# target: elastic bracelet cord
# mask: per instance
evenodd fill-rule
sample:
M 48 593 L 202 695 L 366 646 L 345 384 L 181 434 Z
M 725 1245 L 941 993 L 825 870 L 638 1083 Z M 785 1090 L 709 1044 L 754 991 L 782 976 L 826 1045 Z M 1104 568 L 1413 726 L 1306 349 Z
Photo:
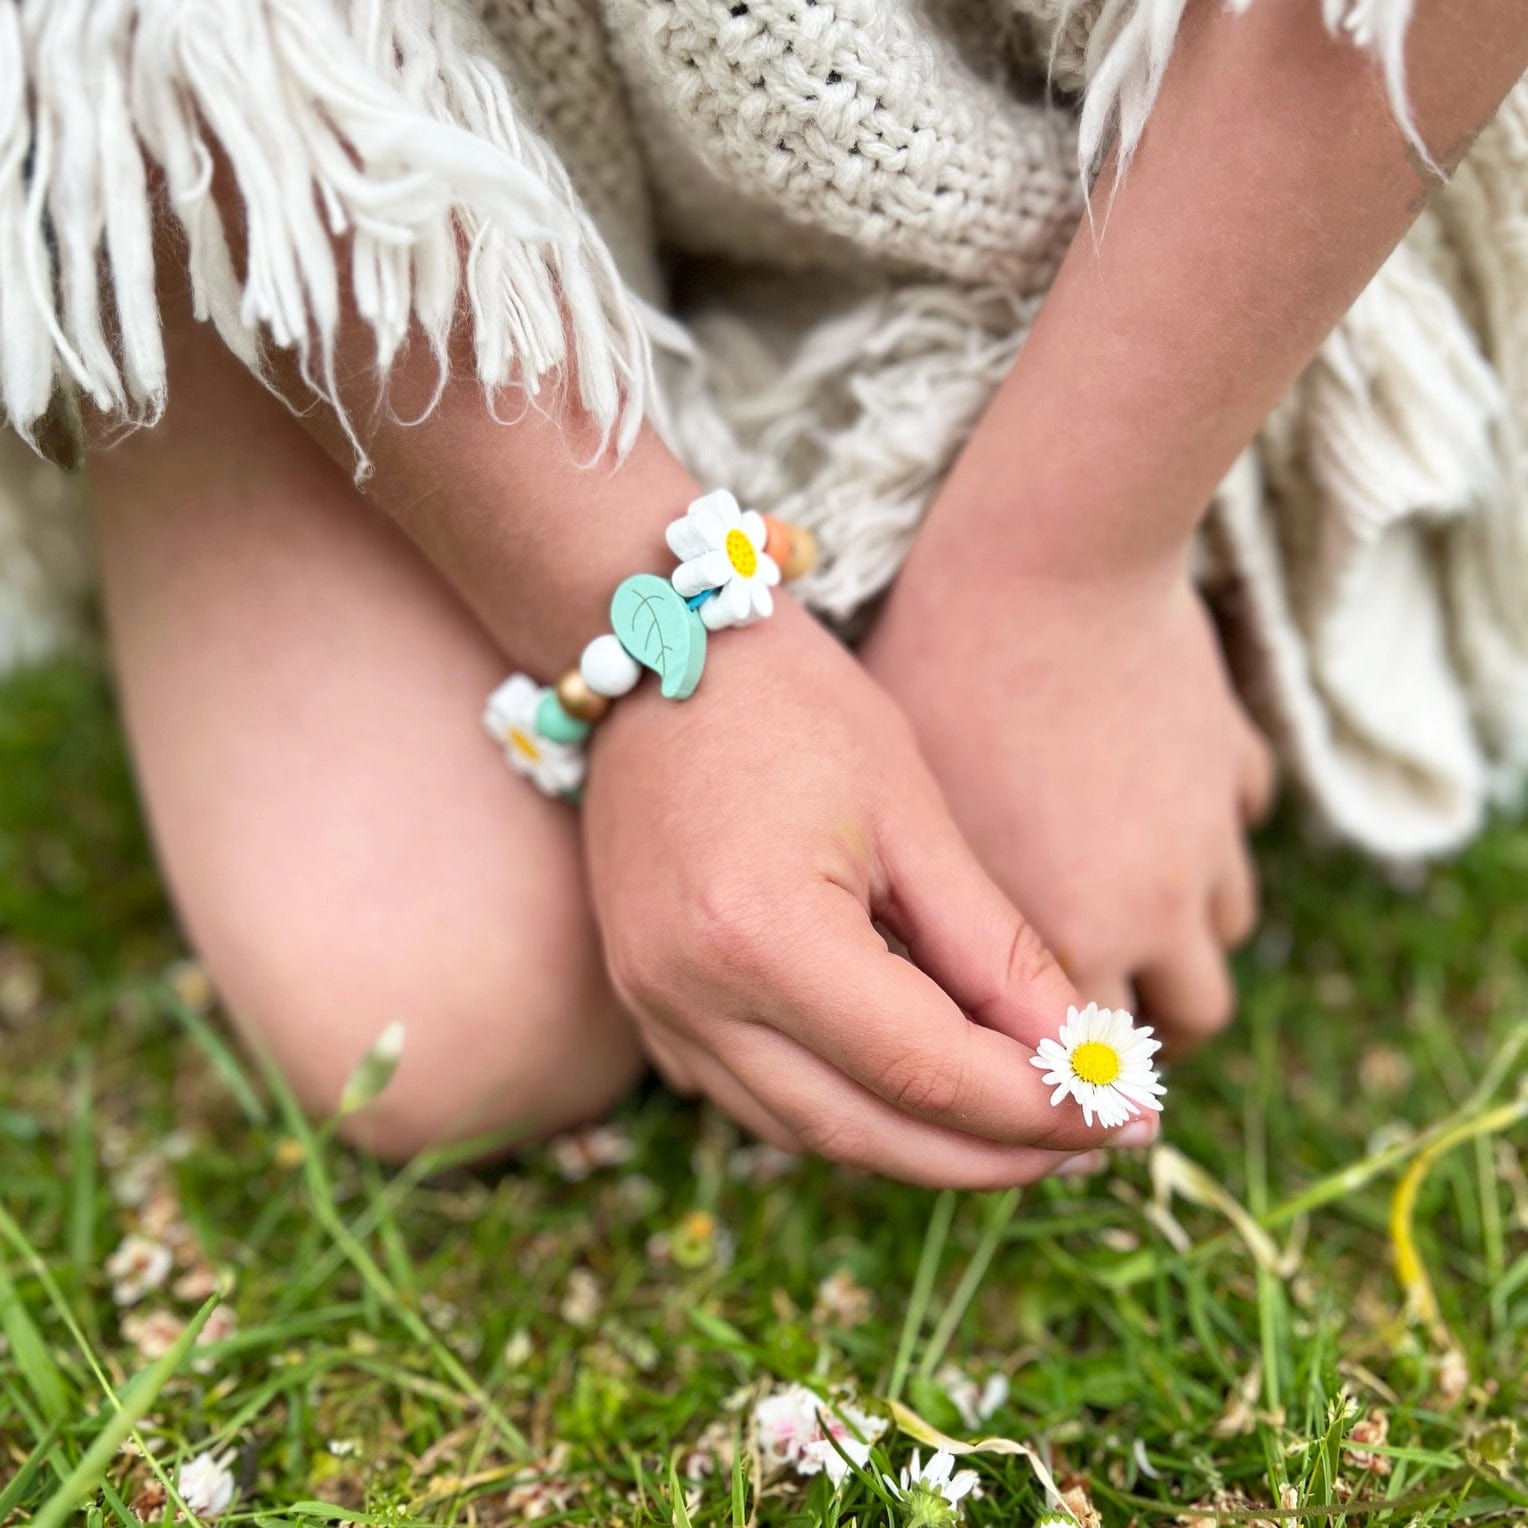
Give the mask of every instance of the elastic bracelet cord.
M 549 796 L 577 799 L 586 770 L 586 744 L 592 727 L 606 715 L 613 701 L 633 690 L 645 668 L 658 676 L 662 696 L 681 701 L 695 692 L 705 666 L 708 633 L 765 619 L 773 612 L 772 587 L 807 573 L 817 560 L 817 542 L 810 531 L 752 511 L 742 511 L 730 491 L 716 490 L 693 501 L 666 529 L 665 540 L 680 562 L 670 579 L 643 572 L 624 579 L 611 597 L 610 632 L 594 638 L 584 649 L 578 665 L 547 687 L 524 673 L 514 673 L 489 696 L 483 718 L 486 730 L 502 747 L 507 764 Z

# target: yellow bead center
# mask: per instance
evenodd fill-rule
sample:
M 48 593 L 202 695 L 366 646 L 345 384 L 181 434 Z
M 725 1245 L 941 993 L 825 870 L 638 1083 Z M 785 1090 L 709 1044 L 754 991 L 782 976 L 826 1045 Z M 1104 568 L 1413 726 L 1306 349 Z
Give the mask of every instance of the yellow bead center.
M 731 565 L 738 575 L 744 578 L 750 578 L 755 574 L 757 567 L 757 552 L 745 532 L 740 529 L 728 530 L 725 540 L 725 551 Z
M 1082 1081 L 1099 1086 L 1106 1086 L 1116 1081 L 1121 1072 L 1121 1062 L 1118 1052 L 1109 1044 L 1099 1041 L 1089 1041 L 1078 1046 L 1073 1053 L 1071 1063 L 1074 1074 Z
M 511 728 L 508 733 L 508 743 L 515 752 L 533 765 L 541 760 L 541 751 L 531 736 L 520 728 Z

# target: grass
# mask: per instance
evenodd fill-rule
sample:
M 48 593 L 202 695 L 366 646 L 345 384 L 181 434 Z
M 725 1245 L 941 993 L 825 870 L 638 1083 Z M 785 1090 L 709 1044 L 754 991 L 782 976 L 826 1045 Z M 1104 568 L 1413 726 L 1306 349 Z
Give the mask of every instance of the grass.
M 632 1160 L 569 1183 L 552 1151 L 494 1172 L 426 1163 L 391 1174 L 335 1145 L 236 1053 L 182 955 L 146 851 L 103 680 L 86 664 L 63 664 L 8 682 L 0 700 L 0 1522 L 171 1522 L 179 1467 L 202 1449 L 228 1453 L 239 1496 L 222 1521 L 263 1524 L 559 1522 L 602 1525 L 893 1524 L 909 1516 L 868 1472 L 835 1496 L 826 1481 L 761 1471 L 746 1445 L 750 1404 L 773 1381 L 849 1386 L 872 1413 L 894 1416 L 874 1460 L 899 1466 L 929 1429 L 969 1438 L 939 1376 L 945 1365 L 1009 1376 L 1009 1396 L 979 1430 L 1038 1448 L 1064 1489 L 1080 1487 L 1104 1523 L 1279 1521 L 1442 1524 L 1528 1522 L 1528 1480 L 1508 1424 L 1523 1413 L 1528 1352 L 1528 1184 L 1522 1160 L 1528 988 L 1528 833 L 1501 828 L 1404 895 L 1352 857 L 1314 851 L 1286 823 L 1264 844 L 1267 926 L 1242 964 L 1240 1026 L 1174 1077 L 1167 1150 L 1094 1183 L 1047 1183 L 1022 1194 L 942 1196 L 746 1152 L 725 1121 L 649 1089 L 619 1115 Z M 1025 1524 L 1046 1507 L 1031 1457 L 1007 1444 L 971 1456 L 983 1484 L 970 1523 Z M 106 1258 L 143 1221 L 178 1249 L 172 1278 L 127 1311 L 113 1305 Z M 155 1346 L 144 1315 L 153 1309 L 173 1314 Z M 236 1328 L 207 1296 L 221 1278 Z

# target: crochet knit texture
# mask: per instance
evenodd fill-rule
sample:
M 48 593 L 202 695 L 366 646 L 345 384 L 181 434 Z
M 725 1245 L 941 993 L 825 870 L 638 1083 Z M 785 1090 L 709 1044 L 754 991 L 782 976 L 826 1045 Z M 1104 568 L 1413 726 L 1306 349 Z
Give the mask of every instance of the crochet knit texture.
M 152 424 L 165 399 L 147 188 L 152 171 L 183 225 L 198 310 L 252 368 L 269 343 L 294 349 L 316 392 L 332 397 L 331 349 L 341 301 L 333 235 L 347 233 L 353 291 L 387 365 L 411 328 L 443 353 L 453 313 L 470 312 L 484 393 L 562 386 L 572 343 L 580 401 L 619 449 L 648 417 L 699 477 L 817 532 L 826 555 L 800 592 L 823 615 L 848 627 L 900 568 L 920 517 L 1020 346 L 1083 211 L 1084 172 L 1112 145 L 1127 159 L 1154 103 L 1182 0 L 482 0 L 476 10 L 443 0 L 23 0 L 0 13 L 0 401 L 13 428 L 35 439 L 69 393 L 126 423 Z M 1387 856 L 1437 853 L 1473 833 L 1490 801 L 1519 791 L 1528 760 L 1528 85 L 1519 87 L 1229 475 L 1202 540 L 1205 583 L 1226 604 L 1242 687 L 1332 831 Z M 0 463 L 0 666 L 56 642 L 79 574 L 56 481 Z M 1412 131 L 1397 67 L 1410 0 L 1323 0 L 1328 24 L 1381 59 L 1400 123 Z M 215 145 L 242 191 L 250 258 L 237 274 L 206 169 Z

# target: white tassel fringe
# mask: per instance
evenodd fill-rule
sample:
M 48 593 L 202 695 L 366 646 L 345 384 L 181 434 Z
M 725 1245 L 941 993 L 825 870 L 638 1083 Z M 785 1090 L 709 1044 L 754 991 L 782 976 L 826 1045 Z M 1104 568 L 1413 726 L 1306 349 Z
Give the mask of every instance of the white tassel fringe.
M 571 382 L 605 444 L 624 451 L 635 437 L 651 385 L 650 347 L 643 320 L 553 152 L 517 119 L 502 73 L 452 6 L 437 0 L 26 0 L 0 7 L 0 404 L 9 423 L 30 440 L 60 383 L 125 425 L 153 423 L 165 406 L 166 374 L 156 295 L 151 179 L 163 182 L 164 204 L 183 228 L 195 311 L 254 369 L 266 344 L 293 351 L 311 388 L 339 410 L 333 355 L 346 292 L 375 335 L 377 366 L 388 368 L 411 333 L 422 335 L 445 373 L 450 334 L 464 307 L 472 322 L 477 377 L 487 392 Z M 241 278 L 214 185 L 222 168 L 238 205 Z
M 1089 37 L 1083 64 L 1087 84 L 1079 123 L 1078 160 L 1085 184 L 1091 184 L 1111 150 L 1116 155 L 1115 185 L 1123 181 L 1161 89 L 1187 0 L 1106 0 Z M 1416 126 L 1407 95 L 1404 47 L 1414 0 L 1321 0 L 1323 22 L 1332 35 L 1344 37 L 1375 56 L 1383 71 L 1391 106 L 1397 121 L 1423 163 L 1434 173 L 1442 176 Z M 1058 41 L 1085 0 L 1065 0 L 1052 34 Z M 1229 9 L 1239 14 L 1249 9 L 1254 0 L 1223 0 Z

